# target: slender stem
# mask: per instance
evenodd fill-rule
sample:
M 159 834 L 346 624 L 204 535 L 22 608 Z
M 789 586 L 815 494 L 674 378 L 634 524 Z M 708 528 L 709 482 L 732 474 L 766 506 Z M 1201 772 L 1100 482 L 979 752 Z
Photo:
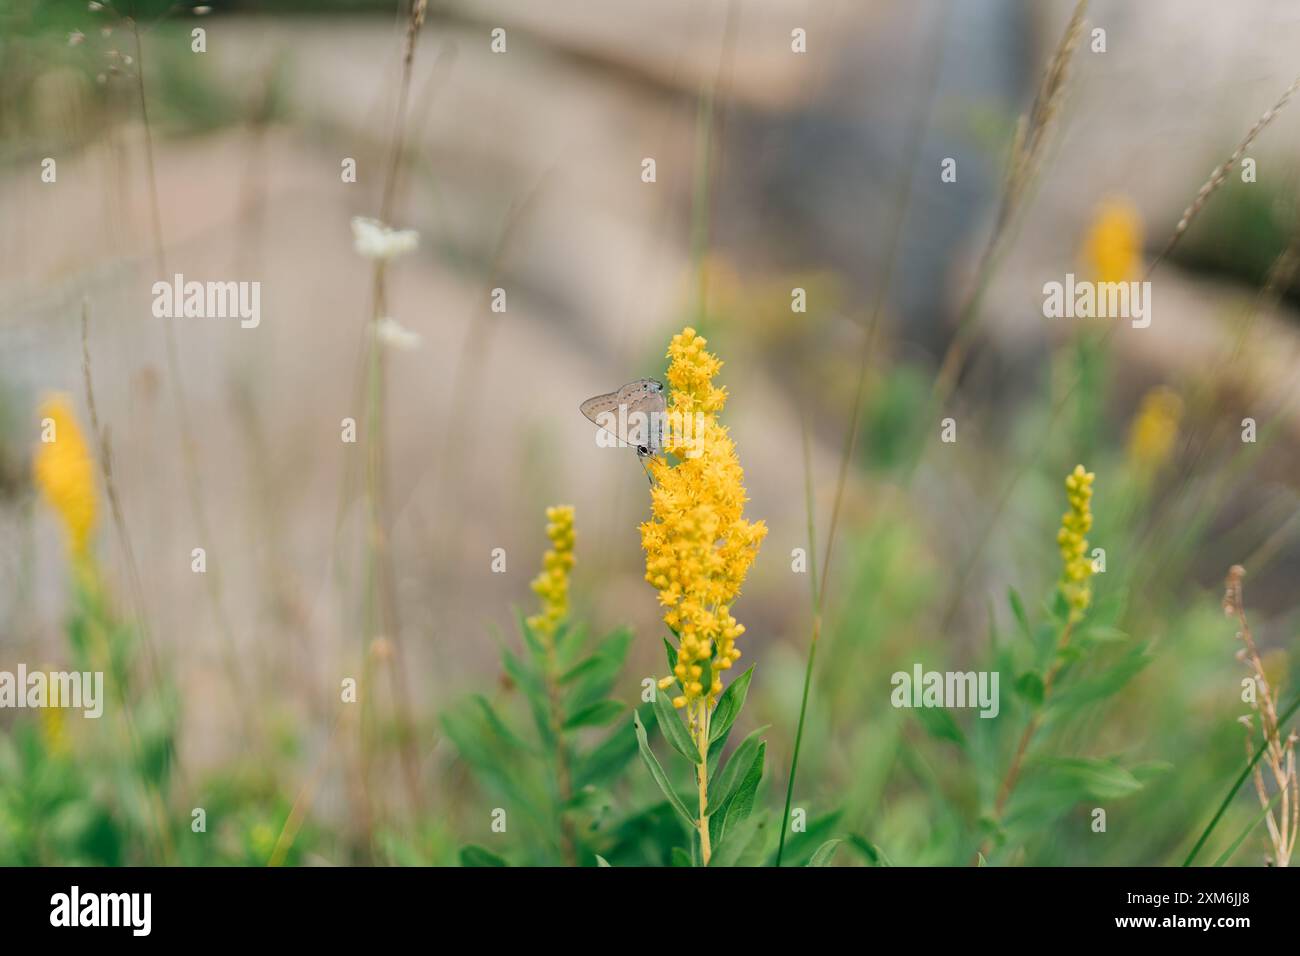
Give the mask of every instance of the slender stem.
M 810 584 L 814 611 L 814 618 L 809 653 L 806 665 L 797 730 L 780 829 L 776 867 L 781 865 L 792 801 L 798 761 L 806 716 L 807 705 L 821 623 L 817 573 L 813 483 L 809 432 L 806 419 L 802 423 L 802 439 L 804 459 L 805 497 L 807 523 Z
M 999 820 L 1018 780 L 1029 745 L 1041 722 L 1044 707 L 1055 681 L 1063 666 L 1063 662 L 1059 656 L 1069 642 L 1075 622 L 1068 621 L 1058 642 L 1056 651 L 1057 659 L 1049 670 L 1044 680 L 1043 699 L 1022 734 L 1006 774 L 1001 784 L 995 801 L 994 816 Z M 989 842 L 985 840 L 972 863 L 977 864 L 980 855 L 988 856 Z
M 180 428 L 182 453 L 189 504 L 198 535 L 206 548 L 212 548 L 212 535 L 203 497 L 197 451 L 173 323 L 163 321 L 164 339 L 169 384 Z M 136 86 L 145 140 L 146 167 L 155 265 L 159 276 L 165 279 L 168 273 L 155 162 L 155 151 L 144 80 L 144 58 L 138 22 L 133 3 L 131 16 L 126 18 L 130 25 L 134 42 Z M 214 618 L 222 637 L 223 661 L 230 684 L 237 691 L 245 687 L 232 626 L 223 606 L 220 561 L 203 574 Z M 253 717 L 247 708 L 238 708 L 245 735 L 251 737 Z
M 555 756 L 557 783 L 560 803 L 557 813 L 560 827 L 562 855 L 566 866 L 578 866 L 576 840 L 571 820 L 565 815 L 573 795 L 572 778 L 563 732 L 564 717 L 559 685 L 559 666 L 556 654 L 554 634 L 544 637 L 545 653 L 545 679 L 552 731 L 555 741 Z
M 703 865 L 708 867 L 712 853 L 709 830 L 707 789 L 708 783 L 708 760 L 710 711 L 707 699 L 701 698 L 697 705 L 698 711 L 694 726 L 700 759 L 697 770 L 699 816 L 697 826 L 699 832 Z
M 781 866 L 790 804 L 794 786 L 816 646 L 820 633 L 827 581 L 849 468 L 856 447 L 876 331 L 896 269 L 912 193 L 915 170 L 920 166 L 920 153 L 928 126 L 940 69 L 948 14 L 945 8 L 936 31 L 921 107 L 916 116 L 905 152 L 904 177 L 892 223 L 889 249 L 864 339 L 850 421 L 842 448 L 820 582 L 814 591 L 813 623 L 798 726 L 788 782 L 786 805 L 775 865 Z

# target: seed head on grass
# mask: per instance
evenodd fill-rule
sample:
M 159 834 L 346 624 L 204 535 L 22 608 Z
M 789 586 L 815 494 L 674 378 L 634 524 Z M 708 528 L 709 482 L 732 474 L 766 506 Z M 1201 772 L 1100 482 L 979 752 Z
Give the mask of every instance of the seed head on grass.
M 1266 782 L 1262 764 L 1256 763 L 1251 772 L 1273 850 L 1270 864 L 1280 867 L 1288 867 L 1300 829 L 1300 785 L 1297 781 L 1295 748 L 1298 738 L 1294 730 L 1283 737 L 1278 714 L 1279 693 L 1269 680 L 1245 612 L 1242 588 L 1245 568 L 1235 564 L 1227 575 L 1223 605 L 1224 614 L 1237 620 L 1239 638 L 1244 645 L 1237 655 L 1251 670 L 1259 697 L 1251 703 L 1258 714 L 1265 738 L 1264 762 L 1269 768 L 1273 782 L 1271 789 Z M 1247 727 L 1246 752 L 1251 755 L 1253 732 L 1250 717 L 1246 715 L 1241 722 Z
M 673 338 L 666 356 L 671 360 L 668 376 L 671 392 L 670 415 L 701 424 L 699 433 L 692 437 L 700 454 L 690 457 L 681 431 L 670 432 L 665 451 L 682 457 L 674 464 L 655 458 L 651 466 L 656 483 L 652 491 L 652 519 L 641 525 L 642 544 L 646 554 L 646 580 L 658 590 L 666 624 L 679 639 L 674 675 L 659 682 L 664 689 L 678 681 L 684 692 L 672 702 L 680 708 L 701 699 L 712 705 L 723 690 L 720 672 L 731 668 L 742 654 L 734 644 L 745 628 L 729 612 L 768 529 L 763 521 L 751 522 L 742 517 L 746 499 L 743 474 L 732 439 L 715 417 L 726 404 L 726 391 L 712 383 L 723 363 L 706 349 L 707 341 L 689 327 Z M 706 665 L 712 675 L 707 687 L 703 682 Z

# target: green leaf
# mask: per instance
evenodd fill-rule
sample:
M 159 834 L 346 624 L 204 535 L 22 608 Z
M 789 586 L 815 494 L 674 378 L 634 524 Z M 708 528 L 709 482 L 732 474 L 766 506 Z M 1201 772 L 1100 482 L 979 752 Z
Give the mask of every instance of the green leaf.
M 564 730 L 572 730 L 587 726 L 597 726 L 607 724 L 626 712 L 627 705 L 621 701 L 610 699 L 605 699 L 594 703 L 585 707 L 568 717 L 564 724 Z
M 1023 603 L 1017 591 L 1012 587 L 1008 592 L 1008 600 L 1015 618 L 1023 636 L 1032 642 L 1032 632 Z
M 537 659 L 541 660 L 545 658 L 546 652 L 542 643 L 527 622 L 526 618 L 520 610 L 516 608 L 515 615 L 518 626 L 527 646 Z
M 1098 799 L 1116 799 L 1126 797 L 1140 790 L 1143 785 L 1132 773 L 1110 758 L 1045 758 L 1035 763 L 1047 786 L 1065 791 L 1078 791 L 1081 795 Z
M 1117 643 L 1126 641 L 1130 639 L 1130 635 L 1125 632 L 1114 627 L 1102 625 L 1092 625 L 1083 630 L 1080 636 L 1082 640 L 1098 643 Z
M 729 833 L 728 839 L 714 848 L 709 864 L 709 868 L 761 866 L 769 854 L 771 831 L 769 816 L 763 814 L 751 816 L 735 826 Z
M 696 821 L 672 787 L 662 767 L 649 745 L 645 729 L 638 714 L 634 711 L 634 726 L 640 753 L 653 778 L 672 806 L 692 828 L 696 825 Z
M 765 726 L 754 731 L 737 747 L 719 773 L 710 778 L 708 790 L 708 811 L 710 815 L 725 808 L 727 801 L 733 796 L 741 781 L 743 774 L 747 771 L 759 749 L 761 734 L 768 728 Z
M 503 858 L 480 846 L 471 844 L 462 848 L 459 854 L 461 865 L 465 867 L 508 867 L 509 863 Z
M 637 751 L 637 744 L 635 738 L 620 730 L 613 733 L 584 757 L 575 760 L 574 785 L 576 789 L 607 782 L 621 773 Z
M 842 838 L 834 838 L 823 843 L 815 852 L 807 865 L 811 867 L 825 867 L 830 865 L 835 854 L 844 841 Z
M 782 856 L 783 864 L 791 867 L 807 865 L 809 860 L 816 849 L 843 829 L 840 822 L 842 811 L 835 810 L 815 817 L 809 817 L 802 832 L 788 833 Z M 766 864 L 775 866 L 775 853 Z M 786 825 L 791 826 L 788 819 Z
M 598 656 L 591 656 L 584 659 L 562 675 L 558 682 L 561 686 L 569 684 L 579 677 L 585 676 L 602 666 Z
M 701 759 L 689 732 L 669 700 L 666 692 L 655 691 L 654 700 L 654 710 L 659 727 L 674 750 L 695 764 L 699 764 Z
M 626 629 L 619 629 L 604 640 L 593 656 L 597 662 L 574 679 L 564 702 L 566 712 L 575 712 L 609 695 L 624 665 L 632 637 L 631 632 Z
M 892 867 L 892 862 L 880 847 L 859 834 L 850 834 L 848 839 L 849 845 L 859 852 L 872 866 L 887 867 Z
M 1126 655 L 1101 673 L 1079 680 L 1058 694 L 1054 695 L 1049 707 L 1054 714 L 1066 713 L 1116 694 L 1149 664 L 1152 659 L 1146 652 L 1145 647 L 1141 647 Z
M 710 742 L 716 741 L 727 734 L 744 705 L 753 671 L 753 665 L 727 687 L 719 698 L 710 722 Z
M 527 752 L 533 752 L 532 748 L 522 741 L 505 723 L 488 700 L 482 694 L 475 694 L 470 698 L 480 709 L 492 730 L 505 742 L 514 748 Z
M 611 865 L 602 855 L 596 854 L 595 856 L 597 867 L 611 867 Z
M 1017 678 L 1014 685 L 1015 692 L 1033 706 L 1041 706 L 1045 695 L 1045 686 L 1042 678 L 1036 671 L 1026 671 Z
M 677 652 L 670 641 L 665 637 L 663 641 L 665 647 L 668 663 L 669 673 L 673 673 L 676 667 L 678 656 Z
M 719 843 L 723 843 L 734 830 L 749 817 L 753 809 L 758 785 L 761 779 L 766 745 L 765 742 L 760 744 L 756 755 L 732 797 L 727 801 L 723 819 L 719 832 Z
M 1062 625 L 1065 625 L 1069 619 L 1070 607 L 1064 595 L 1059 587 L 1053 590 L 1053 595 L 1048 605 L 1048 609 L 1051 616 Z
M 694 863 L 689 852 L 683 848 L 679 847 L 673 847 L 671 851 L 671 865 L 674 867 L 684 867 L 688 868 L 693 867 Z
M 951 742 L 964 749 L 967 743 L 965 735 L 950 712 L 944 708 L 931 708 L 914 709 L 914 714 L 930 735 L 939 740 L 945 740 Z

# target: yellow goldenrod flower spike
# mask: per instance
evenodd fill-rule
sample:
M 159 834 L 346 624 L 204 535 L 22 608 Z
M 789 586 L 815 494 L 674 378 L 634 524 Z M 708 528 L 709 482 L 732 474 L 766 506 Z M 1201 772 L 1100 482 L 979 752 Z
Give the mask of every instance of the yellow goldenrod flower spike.
M 678 636 L 677 661 L 673 674 L 684 692 L 672 701 L 678 709 L 704 697 L 711 704 L 722 691 L 721 671 L 731 668 L 741 655 L 734 642 L 745 630 L 729 612 L 768 529 L 763 522 L 745 521 L 742 510 L 746 499 L 743 473 L 727 430 L 715 418 L 727 402 L 725 390 L 712 384 L 723 363 L 706 349 L 707 341 L 689 327 L 673 338 L 666 355 L 671 361 L 667 376 L 671 389 L 670 414 L 679 414 L 695 423 L 690 446 L 676 432 L 670 432 L 664 451 L 680 458 L 674 466 L 659 458 L 653 462 L 652 517 L 639 528 L 646 557 L 646 581 L 657 589 L 665 623 Z M 709 685 L 704 685 L 704 667 L 710 668 Z
M 1092 600 L 1089 579 L 1093 572 L 1092 562 L 1088 556 L 1088 542 L 1086 537 L 1092 526 L 1091 499 L 1094 474 L 1086 471 L 1082 465 L 1076 465 L 1075 469 L 1065 480 L 1069 509 L 1063 516 L 1057 539 L 1063 564 L 1059 587 L 1068 604 L 1071 623 L 1079 620 Z
M 568 615 L 569 573 L 575 563 L 574 550 L 575 539 L 574 522 L 574 508 L 570 506 L 548 507 L 546 514 L 548 521 L 546 532 L 553 548 L 544 554 L 542 571 L 531 583 L 532 590 L 541 598 L 541 611 L 527 620 L 529 627 L 545 642 L 551 642 L 560 622 Z
M 1145 477 L 1157 471 L 1169 459 L 1180 426 L 1183 410 L 1182 400 L 1174 390 L 1160 386 L 1147 391 L 1130 427 L 1128 439 L 1128 458 L 1133 468 Z
M 1142 221 L 1135 207 L 1127 199 L 1113 198 L 1105 201 L 1098 206 L 1084 243 L 1083 253 L 1092 280 L 1098 282 L 1126 282 L 1132 280 L 1139 270 L 1143 237 Z
M 42 434 L 33 458 L 33 479 L 43 498 L 59 517 L 66 533 L 70 549 L 75 558 L 82 558 L 88 553 L 97 513 L 94 461 L 78 424 L 72 402 L 68 394 L 58 393 L 47 398 L 38 409 Z

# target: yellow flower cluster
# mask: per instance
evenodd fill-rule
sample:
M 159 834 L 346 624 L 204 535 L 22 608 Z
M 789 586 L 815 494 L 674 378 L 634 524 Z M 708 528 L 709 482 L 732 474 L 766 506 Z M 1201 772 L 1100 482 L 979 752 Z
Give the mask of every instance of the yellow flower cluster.
M 553 547 L 544 554 L 542 571 L 531 583 L 532 590 L 541 598 L 541 612 L 528 618 L 527 624 L 544 643 L 552 641 L 558 625 L 567 616 L 569 608 L 569 574 L 575 562 L 574 551 L 575 538 L 574 523 L 574 508 L 570 506 L 554 506 L 546 510 L 548 522 L 546 533 Z
M 79 427 L 71 399 L 65 394 L 59 393 L 46 399 L 39 408 L 42 439 L 34 455 L 33 474 L 35 485 L 62 522 L 73 556 L 78 559 L 87 555 L 96 519 L 97 505 L 93 458 Z
M 1131 280 L 1138 271 L 1143 237 L 1141 217 L 1131 203 L 1123 199 L 1109 199 L 1099 206 L 1084 244 L 1084 255 L 1093 280 L 1097 282 L 1125 282 Z
M 1088 544 L 1086 537 L 1092 526 L 1092 515 L 1090 507 L 1094 474 L 1086 471 L 1081 464 L 1064 480 L 1070 509 L 1064 514 L 1057 539 L 1063 563 L 1063 570 L 1059 587 L 1068 604 L 1071 622 L 1079 620 L 1091 601 L 1091 588 L 1088 582 L 1093 572 L 1092 564 L 1087 554 Z
M 1172 450 L 1182 417 L 1183 404 L 1177 393 L 1167 387 L 1161 386 L 1152 389 L 1146 393 L 1130 428 L 1128 443 L 1128 457 L 1135 469 L 1146 476 L 1155 472 L 1166 462 Z
M 706 349 L 707 341 L 689 327 L 673 338 L 668 350 L 672 416 L 680 414 L 697 431 L 689 437 L 698 456 L 688 457 L 685 436 L 675 431 L 668 437 L 665 450 L 679 459 L 674 465 L 657 458 L 650 465 L 656 483 L 652 491 L 652 517 L 639 528 L 646 557 L 646 580 L 658 591 L 666 623 L 679 639 L 674 675 L 659 682 L 665 690 L 676 680 L 684 690 L 672 703 L 679 708 L 702 698 L 710 707 L 722 691 L 721 671 L 731 668 L 741 655 L 734 642 L 745 630 L 729 612 L 768 529 L 764 523 L 744 520 L 744 475 L 726 428 L 715 420 L 727 400 L 726 390 L 712 384 L 723 363 Z

